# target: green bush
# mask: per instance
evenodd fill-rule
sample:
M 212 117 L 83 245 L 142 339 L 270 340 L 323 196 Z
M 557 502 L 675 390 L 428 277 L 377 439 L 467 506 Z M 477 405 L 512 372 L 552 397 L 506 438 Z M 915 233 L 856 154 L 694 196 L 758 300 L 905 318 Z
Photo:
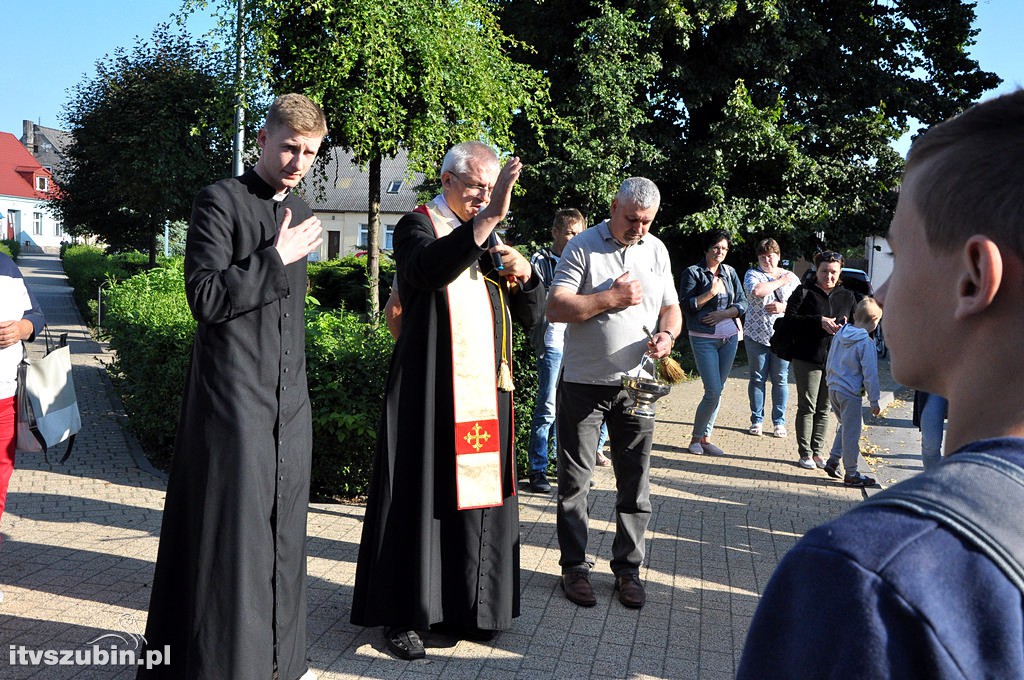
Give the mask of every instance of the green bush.
M 350 498 L 366 493 L 373 462 L 378 427 L 393 342 L 383 323 L 372 329 L 357 311 L 311 309 L 307 310 L 307 371 L 312 412 L 313 440 L 311 495 L 314 499 Z M 162 266 L 122 280 L 113 280 L 105 290 L 103 329 L 117 355 L 110 371 L 130 417 L 130 425 L 155 465 L 167 469 L 173 450 L 173 443 L 195 327 L 184 292 L 182 259 L 163 262 Z M 525 333 L 517 325 L 514 329 L 513 359 L 515 386 L 517 467 L 525 471 L 532 413 L 536 392 L 535 358 Z M 75 260 L 82 271 L 107 277 L 116 265 L 91 260 L 106 257 L 91 251 L 72 252 L 77 246 L 68 249 L 69 259 Z
M 65 249 L 63 261 L 64 270 L 70 285 L 74 290 L 74 298 L 83 317 L 90 323 L 95 323 L 97 316 L 97 301 L 100 285 L 108 281 L 122 281 L 145 269 L 148 265 L 148 257 L 145 253 L 133 252 L 106 255 L 102 248 L 89 245 L 71 245 Z
M 344 309 L 365 315 L 367 311 L 367 257 L 346 256 L 340 259 L 309 263 L 308 270 L 310 285 L 310 293 L 324 309 Z M 379 287 L 379 307 L 382 309 L 387 300 L 395 270 L 394 261 L 383 256 L 380 260 Z
M 3 252 L 7 253 L 12 259 L 17 260 L 20 255 L 21 245 L 17 239 L 4 239 L 0 241 Z
M 122 281 L 112 283 L 105 292 L 105 310 L 102 328 L 117 356 L 109 368 L 129 416 L 132 428 L 155 464 L 165 469 L 170 459 L 195 327 L 185 296 L 183 274 L 180 261 L 164 267 L 149 270 Z
M 356 314 L 342 310 L 309 314 L 307 320 L 307 368 L 312 414 L 314 448 L 312 465 L 311 496 L 315 498 L 352 497 L 366 493 L 371 471 L 390 358 L 394 342 L 383 323 L 373 329 Z
M 106 291 L 103 329 L 117 355 L 109 370 L 130 418 L 131 426 L 154 464 L 165 469 L 169 466 L 196 324 L 188 307 L 184 289 L 182 262 L 180 258 L 122 281 L 112 282 Z M 387 369 L 393 342 L 384 325 L 372 330 L 358 315 L 344 311 L 322 312 L 312 310 L 307 313 L 307 370 L 313 418 L 313 466 L 311 492 L 314 498 L 352 497 L 365 493 L 370 474 Z

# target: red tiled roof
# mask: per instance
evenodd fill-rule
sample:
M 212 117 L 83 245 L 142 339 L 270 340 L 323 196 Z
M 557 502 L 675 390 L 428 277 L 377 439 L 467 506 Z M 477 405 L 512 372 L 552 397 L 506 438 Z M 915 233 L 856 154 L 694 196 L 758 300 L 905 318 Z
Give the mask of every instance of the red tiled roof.
M 52 180 L 52 174 L 40 165 L 32 155 L 13 134 L 0 132 L 0 195 L 14 196 L 38 200 L 44 200 L 50 197 L 55 187 Z M 35 178 L 40 176 L 48 178 L 50 191 L 40 192 L 35 190 Z

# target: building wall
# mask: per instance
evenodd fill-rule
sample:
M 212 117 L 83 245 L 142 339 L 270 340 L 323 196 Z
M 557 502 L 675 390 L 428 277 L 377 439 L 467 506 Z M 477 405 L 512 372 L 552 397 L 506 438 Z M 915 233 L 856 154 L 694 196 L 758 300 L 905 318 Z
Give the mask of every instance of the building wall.
M 62 230 L 60 222 L 54 219 L 47 209 L 45 202 L 18 197 L 0 196 L 0 238 L 15 237 L 21 244 L 24 252 L 38 252 L 59 253 L 61 240 L 69 240 Z M 36 214 L 39 218 L 37 225 Z
M 331 252 L 337 243 L 337 256 L 341 257 L 365 251 L 365 244 L 359 244 L 360 228 L 368 222 L 366 213 L 316 211 L 315 213 L 320 219 L 324 228 L 324 240 L 320 248 L 318 259 L 324 260 L 332 258 L 336 254 Z M 389 226 L 392 230 L 403 214 L 381 213 L 381 225 L 379 236 L 381 247 L 384 251 L 390 251 L 390 245 L 386 238 Z

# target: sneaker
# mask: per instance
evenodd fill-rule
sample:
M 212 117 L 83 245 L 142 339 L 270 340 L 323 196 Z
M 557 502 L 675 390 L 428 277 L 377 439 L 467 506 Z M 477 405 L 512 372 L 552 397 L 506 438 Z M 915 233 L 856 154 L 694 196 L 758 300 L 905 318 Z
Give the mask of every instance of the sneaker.
M 815 454 L 811 456 L 815 466 L 819 468 L 824 469 L 825 467 L 825 463 L 819 455 Z
M 797 463 L 798 466 L 805 469 L 809 469 L 813 470 L 817 467 L 810 457 L 800 457 Z
M 824 466 L 824 470 L 829 476 L 837 479 L 841 477 L 841 473 L 839 471 L 840 458 L 830 458 Z
M 762 423 L 756 423 L 751 425 L 748 431 L 750 435 L 757 436 L 762 436 Z
M 843 482 L 846 487 L 861 488 L 873 486 L 876 484 L 876 480 L 861 473 L 857 472 L 845 474 Z
M 546 477 L 546 474 L 542 472 L 531 473 L 528 488 L 530 492 L 537 493 L 551 493 L 552 488 Z
M 709 442 L 707 443 L 701 443 L 701 446 L 705 455 L 712 456 L 722 456 L 726 453 L 720 448 L 713 444 Z
M 779 424 L 774 427 L 774 434 L 773 432 L 775 438 L 786 438 L 788 433 L 784 424 Z
M 688 446 L 687 451 L 694 455 L 704 455 L 704 449 L 700 441 L 694 441 Z

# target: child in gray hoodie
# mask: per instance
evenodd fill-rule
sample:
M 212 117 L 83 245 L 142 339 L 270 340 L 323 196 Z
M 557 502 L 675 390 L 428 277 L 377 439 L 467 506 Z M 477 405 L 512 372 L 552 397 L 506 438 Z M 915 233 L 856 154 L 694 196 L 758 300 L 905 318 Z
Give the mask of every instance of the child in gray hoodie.
M 831 406 L 840 422 L 825 470 L 831 476 L 837 478 L 841 475 L 838 469 L 841 456 L 845 472 L 844 484 L 849 487 L 872 487 L 877 481 L 857 471 L 860 452 L 859 443 L 862 426 L 862 389 L 866 391 L 874 416 L 880 413 L 879 402 L 880 394 L 876 350 L 869 334 L 876 329 L 883 311 L 873 298 L 867 296 L 855 306 L 853 323 L 844 325 L 833 338 L 826 362 L 826 378 Z

